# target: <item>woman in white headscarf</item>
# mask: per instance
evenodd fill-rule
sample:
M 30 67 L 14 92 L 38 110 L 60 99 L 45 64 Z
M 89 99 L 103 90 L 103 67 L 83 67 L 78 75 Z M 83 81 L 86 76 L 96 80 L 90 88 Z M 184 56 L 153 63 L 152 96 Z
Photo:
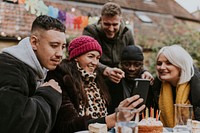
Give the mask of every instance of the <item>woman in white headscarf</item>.
M 174 125 L 174 104 L 192 104 L 194 108 L 193 107 L 194 113 L 194 118 L 198 120 L 200 120 L 200 72 L 194 67 L 192 58 L 187 51 L 180 46 L 178 45 L 172 45 L 170 46 L 166 46 L 160 49 L 160 50 L 157 55 L 156 64 L 157 77 L 152 88 L 154 93 L 154 98 L 155 108 L 161 110 L 161 114 L 160 118 L 164 125 L 164 126 L 169 127 L 173 127 Z

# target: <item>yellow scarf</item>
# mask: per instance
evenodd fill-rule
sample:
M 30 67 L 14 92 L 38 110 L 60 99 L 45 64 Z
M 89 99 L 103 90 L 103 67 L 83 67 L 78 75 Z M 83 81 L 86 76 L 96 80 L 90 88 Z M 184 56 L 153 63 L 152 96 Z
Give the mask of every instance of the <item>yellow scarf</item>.
M 159 108 L 161 111 L 160 119 L 165 127 L 174 127 L 175 122 L 174 121 L 174 108 L 173 95 L 171 85 L 169 83 L 163 82 L 162 85 L 161 92 L 160 90 L 159 104 Z M 190 84 L 188 82 L 177 86 L 176 89 L 176 104 L 190 104 L 189 97 L 190 88 Z

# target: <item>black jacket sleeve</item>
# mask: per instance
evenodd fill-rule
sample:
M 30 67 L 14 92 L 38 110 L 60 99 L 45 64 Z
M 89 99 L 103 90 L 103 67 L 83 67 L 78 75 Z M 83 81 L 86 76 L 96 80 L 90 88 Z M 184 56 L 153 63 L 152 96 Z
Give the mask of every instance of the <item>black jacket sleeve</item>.
M 195 66 L 194 68 L 194 76 L 192 77 L 190 83 L 191 93 L 190 97 L 191 95 L 191 103 L 193 106 L 194 115 L 196 120 L 200 120 L 200 72 Z

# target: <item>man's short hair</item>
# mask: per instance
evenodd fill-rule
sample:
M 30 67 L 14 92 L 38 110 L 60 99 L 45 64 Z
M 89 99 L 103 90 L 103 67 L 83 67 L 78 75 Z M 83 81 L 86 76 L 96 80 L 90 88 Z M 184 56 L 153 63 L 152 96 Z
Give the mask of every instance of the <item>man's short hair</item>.
M 34 32 L 36 30 L 41 30 L 39 29 L 44 30 L 54 30 L 62 32 L 65 32 L 66 30 L 66 28 L 64 24 L 60 21 L 59 20 L 49 16 L 45 15 L 41 15 L 39 16 L 34 20 L 32 25 L 31 32 Z
M 101 16 L 113 16 L 117 15 L 121 16 L 121 9 L 120 5 L 117 4 L 112 2 L 109 2 L 105 4 L 104 5 L 101 11 Z

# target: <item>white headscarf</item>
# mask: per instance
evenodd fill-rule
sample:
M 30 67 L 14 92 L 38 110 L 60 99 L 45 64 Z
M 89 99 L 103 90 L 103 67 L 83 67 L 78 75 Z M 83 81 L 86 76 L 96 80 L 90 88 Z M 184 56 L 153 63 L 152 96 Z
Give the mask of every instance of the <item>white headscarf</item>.
M 182 84 L 186 82 L 190 81 L 191 78 L 194 74 L 193 60 L 189 53 L 184 49 L 181 46 L 177 45 L 172 45 L 170 46 L 166 46 L 160 49 L 160 50 L 157 55 L 157 61 L 158 59 L 158 58 L 161 53 L 165 55 L 164 56 L 169 60 L 169 62 L 178 67 L 181 69 L 180 79 L 178 84 Z

